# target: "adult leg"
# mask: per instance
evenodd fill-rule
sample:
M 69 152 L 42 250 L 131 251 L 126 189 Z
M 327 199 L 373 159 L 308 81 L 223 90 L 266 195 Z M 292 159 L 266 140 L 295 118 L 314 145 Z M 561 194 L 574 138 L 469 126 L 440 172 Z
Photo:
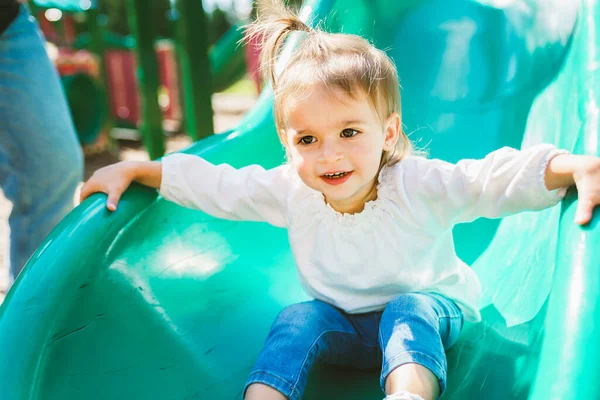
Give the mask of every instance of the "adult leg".
M 457 340 L 463 323 L 462 312 L 454 302 L 438 294 L 426 293 L 411 293 L 400 295 L 391 301 L 384 310 L 380 324 L 379 338 L 383 356 L 381 383 L 382 389 L 389 395 L 400 392 L 405 392 L 419 396 L 426 400 L 435 400 L 444 392 L 446 383 L 447 365 L 445 353 Z
M 292 305 L 284 309 L 275 320 L 262 350 L 246 384 L 245 399 L 300 399 L 304 391 L 308 374 L 315 361 L 331 364 L 346 365 L 362 368 L 371 368 L 377 366 L 380 359 L 376 333 L 377 329 L 378 314 L 366 314 L 358 316 L 350 316 L 329 304 L 316 300 Z M 369 329 L 370 324 L 373 328 Z
M 16 277 L 34 251 L 53 228 L 72 209 L 74 192 L 78 183 L 82 180 L 83 158 L 57 72 L 47 56 L 41 34 L 36 24 L 23 6 L 18 17 L 0 37 L 0 137 L 0 183 L 5 195 L 14 205 L 9 219 L 10 235 L 7 259 L 9 266 L 9 286 Z

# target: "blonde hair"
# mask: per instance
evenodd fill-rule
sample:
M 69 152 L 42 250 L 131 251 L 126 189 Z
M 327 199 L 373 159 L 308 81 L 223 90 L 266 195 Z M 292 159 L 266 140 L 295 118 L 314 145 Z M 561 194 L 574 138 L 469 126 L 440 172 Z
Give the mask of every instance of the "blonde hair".
M 262 41 L 261 68 L 267 80 L 271 80 L 274 93 L 275 120 L 278 132 L 281 136 L 285 126 L 283 107 L 285 99 L 291 94 L 298 95 L 316 84 L 321 84 L 328 89 L 335 88 L 354 98 L 360 93 L 365 93 L 378 115 L 382 123 L 393 113 L 397 113 L 401 117 L 401 106 L 398 75 L 393 61 L 382 51 L 378 49 L 362 37 L 348 34 L 328 33 L 317 28 L 312 28 L 300 20 L 297 15 L 283 5 L 282 0 L 259 0 L 259 18 L 247 27 L 247 38 L 257 37 Z M 380 166 L 386 165 L 391 166 L 413 152 L 413 145 L 401 127 L 399 137 L 393 149 L 388 151 L 383 151 Z M 297 31 L 304 32 L 307 37 L 301 41 L 283 70 L 276 76 L 275 68 L 283 43 L 289 34 Z

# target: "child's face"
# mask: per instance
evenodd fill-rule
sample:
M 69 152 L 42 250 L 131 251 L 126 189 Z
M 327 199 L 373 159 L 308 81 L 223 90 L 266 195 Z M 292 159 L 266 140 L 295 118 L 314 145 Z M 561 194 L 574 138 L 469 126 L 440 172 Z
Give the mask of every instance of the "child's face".
M 353 99 L 339 91 L 334 95 L 322 87 L 318 87 L 307 95 L 297 99 L 288 99 L 285 104 L 284 111 L 287 124 L 282 139 L 292 157 L 292 162 L 303 182 L 308 186 L 323 193 L 327 202 L 337 211 L 351 213 L 362 211 L 365 202 L 374 199 L 378 171 L 383 150 L 391 150 L 397 141 L 400 128 L 400 120 L 398 114 L 393 114 L 383 124 L 365 93 Z M 337 173 L 342 175 L 331 176 Z

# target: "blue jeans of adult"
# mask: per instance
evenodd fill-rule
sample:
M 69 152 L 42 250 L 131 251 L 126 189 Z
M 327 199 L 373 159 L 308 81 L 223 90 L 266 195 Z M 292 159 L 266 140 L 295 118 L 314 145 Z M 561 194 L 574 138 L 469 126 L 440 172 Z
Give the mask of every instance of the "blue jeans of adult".
M 42 35 L 35 21 L 23 5 L 18 16 L 0 36 L 0 186 L 13 207 L 9 219 L 10 233 L 6 261 L 9 265 L 9 287 L 29 258 L 53 228 L 73 207 L 73 197 L 77 184 L 82 180 L 83 158 L 63 90 L 56 70 L 47 56 Z
M 358 314 L 349 314 L 323 301 L 315 300 L 292 305 L 284 309 L 275 320 L 263 348 L 247 381 L 244 391 L 252 384 L 259 383 L 270 386 L 292 400 L 298 400 L 302 398 L 310 369 L 315 362 L 338 365 L 344 365 L 362 369 L 381 368 L 380 379 L 381 388 L 385 393 L 385 381 L 389 374 L 399 366 L 409 363 L 419 364 L 430 370 L 438 379 L 441 395 L 446 388 L 447 364 L 445 352 L 457 341 L 463 325 L 463 315 L 461 309 L 451 300 L 440 294 L 418 292 L 401 294 L 388 303 L 384 310 Z

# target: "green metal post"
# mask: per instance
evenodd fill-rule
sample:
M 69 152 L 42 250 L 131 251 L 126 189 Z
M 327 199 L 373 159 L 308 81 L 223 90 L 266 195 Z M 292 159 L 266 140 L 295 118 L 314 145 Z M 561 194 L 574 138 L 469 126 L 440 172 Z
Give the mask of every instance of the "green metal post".
M 99 71 L 100 77 L 104 83 L 105 82 L 104 53 L 104 45 L 102 36 L 104 31 L 104 27 L 98 22 L 101 17 L 97 8 L 93 8 L 87 11 L 88 21 L 88 29 L 90 33 L 91 37 L 89 48 L 89 50 L 97 56 L 100 60 L 99 65 Z
M 137 76 L 141 95 L 142 121 L 141 131 L 144 142 L 151 159 L 155 159 L 162 156 L 165 150 L 163 138 L 162 113 L 158 103 L 159 81 L 159 71 L 158 62 L 154 47 L 154 25 L 152 19 L 152 7 L 153 1 L 145 0 L 128 0 L 129 24 L 137 42 L 136 51 L 138 66 Z
M 212 92 L 211 75 L 208 51 L 207 18 L 203 8 L 201 0 L 176 0 L 177 22 L 177 51 L 181 76 L 181 82 L 187 133 L 195 141 L 203 137 L 208 136 L 214 132 L 211 96 Z
M 108 96 L 109 91 L 106 78 L 105 63 L 105 50 L 103 38 L 103 35 L 106 29 L 105 24 L 100 23 L 99 19 L 101 18 L 98 8 L 94 7 L 87 11 L 89 24 L 88 27 L 91 37 L 89 50 L 96 56 L 97 56 L 99 61 L 98 65 L 99 71 L 100 89 L 102 92 L 102 106 L 106 113 L 106 117 L 102 127 L 103 131 L 110 132 L 114 124 L 111 117 Z M 106 136 L 110 139 L 110 135 Z

